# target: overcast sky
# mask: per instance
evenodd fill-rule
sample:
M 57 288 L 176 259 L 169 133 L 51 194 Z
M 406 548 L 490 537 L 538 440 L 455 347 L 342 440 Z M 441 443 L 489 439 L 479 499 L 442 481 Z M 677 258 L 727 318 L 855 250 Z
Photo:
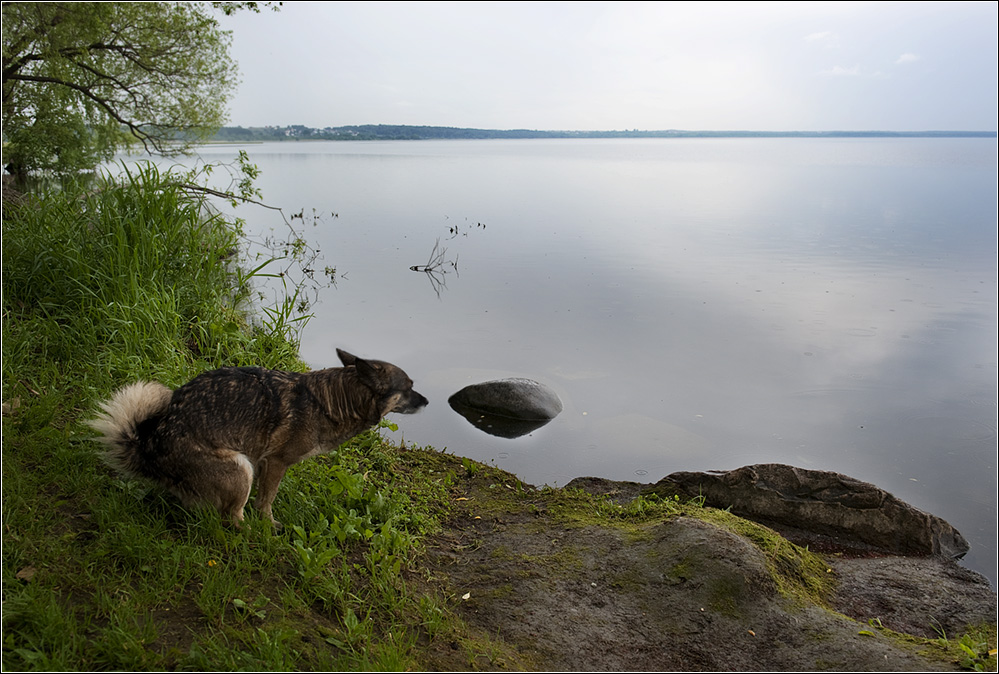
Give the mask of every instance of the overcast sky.
M 240 66 L 243 81 L 231 103 L 230 125 L 246 126 L 301 124 L 317 128 L 355 124 L 401 124 L 507 129 L 586 130 L 661 129 L 724 130 L 997 130 L 997 2 L 844 2 L 617 2 L 360 2 L 286 2 L 280 12 L 243 13 L 221 21 L 233 34 L 233 54 Z

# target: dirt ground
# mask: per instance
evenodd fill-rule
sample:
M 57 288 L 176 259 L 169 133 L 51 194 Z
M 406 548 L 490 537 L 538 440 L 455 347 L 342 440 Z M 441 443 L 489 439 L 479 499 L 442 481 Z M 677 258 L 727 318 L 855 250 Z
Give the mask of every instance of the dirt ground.
M 996 596 L 985 579 L 948 560 L 824 554 L 837 589 L 826 606 L 790 599 L 779 591 L 764 555 L 752 542 L 722 527 L 694 517 L 667 518 L 633 528 L 569 523 L 559 515 L 557 502 L 541 491 L 521 490 L 513 476 L 494 472 L 465 476 L 454 493 L 458 514 L 429 546 L 424 576 L 448 590 L 479 649 L 469 656 L 467 644 L 452 643 L 429 655 L 424 667 L 448 670 L 475 668 L 496 670 L 607 671 L 719 670 L 726 671 L 917 671 L 958 669 L 958 664 L 918 642 L 880 628 L 936 640 L 940 628 L 953 635 L 969 624 L 996 622 Z M 624 501 L 634 496 L 625 489 L 616 496 Z

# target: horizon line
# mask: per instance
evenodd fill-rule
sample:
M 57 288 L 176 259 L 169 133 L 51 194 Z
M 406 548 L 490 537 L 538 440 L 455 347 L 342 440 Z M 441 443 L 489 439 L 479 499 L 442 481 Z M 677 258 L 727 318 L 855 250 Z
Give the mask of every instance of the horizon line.
M 224 125 L 220 128 L 289 128 L 300 127 L 318 129 L 332 129 L 377 127 L 439 129 L 445 129 L 469 131 L 559 133 L 709 133 L 800 134 L 853 133 L 930 134 L 988 134 L 999 135 L 999 130 L 977 129 L 966 130 L 956 129 L 931 129 L 909 130 L 887 129 L 832 129 L 812 130 L 796 129 L 766 130 L 743 128 L 720 129 L 640 128 L 605 129 L 548 129 L 521 127 L 493 128 L 485 127 L 420 124 L 364 123 L 362 124 L 342 124 L 334 126 L 310 127 L 303 124 L 282 124 L 246 125 L 230 124 Z

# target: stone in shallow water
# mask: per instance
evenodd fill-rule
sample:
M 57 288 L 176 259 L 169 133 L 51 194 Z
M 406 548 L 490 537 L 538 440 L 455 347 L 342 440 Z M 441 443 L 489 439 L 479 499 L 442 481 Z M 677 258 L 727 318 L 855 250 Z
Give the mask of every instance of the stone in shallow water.
M 470 385 L 453 394 L 449 399 L 450 406 L 471 423 L 485 432 L 502 437 L 512 438 L 522 436 L 546 424 L 563 410 L 562 404 L 557 394 L 547 387 L 533 380 L 521 378 L 511 378 Z

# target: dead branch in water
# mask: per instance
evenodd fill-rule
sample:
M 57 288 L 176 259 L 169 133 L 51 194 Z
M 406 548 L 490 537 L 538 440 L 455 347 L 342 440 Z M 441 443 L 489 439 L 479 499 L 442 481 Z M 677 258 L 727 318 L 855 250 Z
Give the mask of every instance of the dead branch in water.
M 426 274 L 435 292 L 439 297 L 441 292 L 446 286 L 446 281 L 444 275 L 452 271 L 457 275 L 458 270 L 457 263 L 457 254 L 453 260 L 447 260 L 447 248 L 440 246 L 440 240 L 437 239 L 426 264 L 422 265 L 414 265 L 409 268 L 413 271 L 421 272 Z

